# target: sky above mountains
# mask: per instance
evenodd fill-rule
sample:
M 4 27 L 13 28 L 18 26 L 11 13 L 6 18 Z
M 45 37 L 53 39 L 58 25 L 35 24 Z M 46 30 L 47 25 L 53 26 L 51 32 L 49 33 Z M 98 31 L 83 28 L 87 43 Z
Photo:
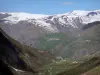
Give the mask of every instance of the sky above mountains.
M 59 14 L 69 12 L 73 10 L 95 10 L 100 9 L 100 0 L 0 0 L 0 12 L 24 12 L 36 14 Z

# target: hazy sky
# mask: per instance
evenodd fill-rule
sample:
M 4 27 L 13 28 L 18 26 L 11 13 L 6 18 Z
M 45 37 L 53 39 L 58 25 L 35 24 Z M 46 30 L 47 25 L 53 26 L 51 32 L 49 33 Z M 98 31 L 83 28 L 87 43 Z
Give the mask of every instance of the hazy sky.
M 74 10 L 95 10 L 100 9 L 100 0 L 0 0 L 0 12 L 24 12 L 38 14 L 57 14 L 64 13 Z

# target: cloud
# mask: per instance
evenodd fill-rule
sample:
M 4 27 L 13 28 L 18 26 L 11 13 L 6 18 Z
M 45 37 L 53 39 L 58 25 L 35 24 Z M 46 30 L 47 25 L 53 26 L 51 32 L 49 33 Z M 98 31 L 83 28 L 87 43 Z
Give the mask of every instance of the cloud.
M 64 4 L 68 5 L 72 4 L 72 2 L 64 2 Z

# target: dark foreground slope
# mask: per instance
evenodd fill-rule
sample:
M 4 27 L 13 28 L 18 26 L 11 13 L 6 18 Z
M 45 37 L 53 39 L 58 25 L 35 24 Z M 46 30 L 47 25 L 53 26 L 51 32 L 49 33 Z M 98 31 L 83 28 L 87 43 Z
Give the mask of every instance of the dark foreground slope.
M 0 75 L 13 75 L 12 71 L 11 71 L 5 63 L 0 60 Z
M 45 64 L 52 62 L 50 61 L 52 58 L 49 53 L 45 53 L 44 51 L 44 53 L 40 53 L 37 49 L 33 48 L 32 48 L 28 46 L 23 45 L 18 42 L 10 37 L 4 32 L 2 31 L 4 30 L 0 29 L 0 73 L 2 73 L 4 75 L 12 75 L 14 74 L 15 75 L 24 75 L 24 73 L 27 73 L 28 75 L 37 73 L 38 72 L 38 68 L 39 68 Z M 2 67 L 1 65 L 3 65 L 3 69 Z M 12 71 L 14 73 L 12 74 Z M 9 74 L 10 72 L 11 74 Z M 6 73 L 8 74 L 5 74 Z
M 21 59 L 19 55 L 20 51 L 17 47 L 16 48 L 14 44 L 12 44 L 11 40 L 10 42 L 11 38 L 10 37 L 6 35 L 7 34 L 3 32 L 1 28 L 0 30 L 0 73 L 3 75 L 13 75 L 12 70 L 15 71 L 15 69 L 14 68 L 26 71 L 30 71 L 35 73 L 35 71 L 30 68 L 29 67 L 24 61 L 25 60 Z M 15 73 L 14 75 L 16 75 Z

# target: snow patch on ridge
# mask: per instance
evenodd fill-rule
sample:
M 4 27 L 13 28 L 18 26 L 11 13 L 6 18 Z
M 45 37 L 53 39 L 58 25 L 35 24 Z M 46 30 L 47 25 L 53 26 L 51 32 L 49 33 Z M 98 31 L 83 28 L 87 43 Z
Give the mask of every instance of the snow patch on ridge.
M 29 19 L 40 19 L 40 18 L 46 17 L 50 15 L 42 15 L 42 14 L 29 14 L 30 13 L 18 12 L 18 13 L 17 12 L 11 13 L 9 12 L 7 14 L 12 15 L 5 18 L 4 18 L 4 20 L 8 20 L 6 22 L 10 22 L 11 23 L 12 22 L 14 24 L 18 23 L 19 21 L 22 21 L 22 20 L 29 20 Z M 4 14 L 4 12 L 1 12 L 1 14 Z M 6 13 L 5 14 L 6 14 Z

